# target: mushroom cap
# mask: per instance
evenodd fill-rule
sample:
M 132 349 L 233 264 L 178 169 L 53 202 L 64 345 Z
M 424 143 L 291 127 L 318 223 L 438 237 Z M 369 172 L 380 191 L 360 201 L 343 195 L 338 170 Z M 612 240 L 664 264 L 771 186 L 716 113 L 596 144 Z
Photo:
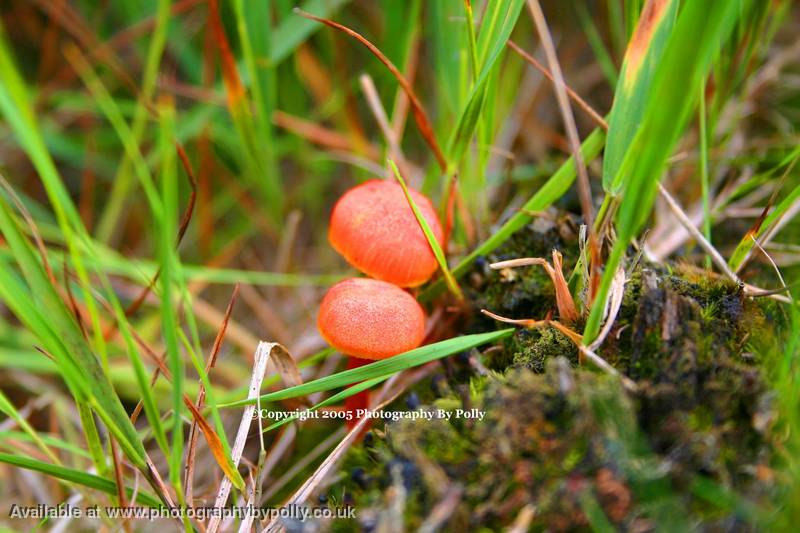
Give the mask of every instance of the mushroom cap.
M 424 339 L 425 313 L 417 301 L 403 289 L 386 282 L 364 278 L 351 278 L 340 282 L 330 288 L 321 303 L 317 321 L 318 329 L 327 342 L 342 353 L 360 358 L 376 360 L 393 356 L 418 347 Z
M 331 244 L 351 265 L 371 277 L 392 283 L 402 287 L 412 287 L 420 285 L 429 279 L 437 269 L 437 261 L 399 183 L 376 179 L 368 181 L 349 190 L 336 203 L 331 216 L 328 236 Z M 440 244 L 444 241 L 443 231 L 431 201 L 421 193 L 411 190 L 410 194 Z

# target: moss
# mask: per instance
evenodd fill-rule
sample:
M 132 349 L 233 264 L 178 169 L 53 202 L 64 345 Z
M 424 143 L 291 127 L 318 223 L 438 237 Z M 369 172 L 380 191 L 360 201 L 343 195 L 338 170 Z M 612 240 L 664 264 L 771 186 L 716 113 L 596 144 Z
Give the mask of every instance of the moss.
M 578 350 L 572 341 L 563 334 L 551 327 L 533 330 L 520 329 L 511 337 L 505 341 L 506 348 L 512 355 L 512 366 L 517 367 L 524 367 L 539 372 L 543 372 L 547 361 L 561 356 L 569 359 L 573 364 L 577 364 L 578 356 Z
M 544 270 L 539 265 L 512 269 L 494 270 L 489 267 L 490 263 L 524 257 L 541 257 L 549 259 L 553 248 L 561 251 L 564 256 L 564 270 L 568 273 L 574 268 L 578 253 L 576 233 L 554 224 L 540 221 L 518 232 L 502 247 L 488 256 L 480 258 L 472 272 L 467 278 L 465 293 L 473 308 L 475 317 L 471 330 L 481 330 L 494 329 L 496 322 L 479 314 L 479 309 L 487 309 L 499 315 L 511 318 L 531 318 L 540 319 L 555 310 L 555 293 L 552 282 Z M 574 224 L 571 220 L 567 225 Z
M 370 444 L 370 452 L 356 448 L 348 456 L 344 472 L 359 464 L 361 484 L 350 477 L 341 481 L 335 491 L 349 490 L 357 506 L 379 521 L 387 520 L 392 511 L 386 504 L 393 486 L 389 465 L 400 470 L 405 493 L 403 513 L 406 529 L 417 529 L 451 486 L 458 485 L 463 491 L 451 514 L 447 530 L 498 530 L 509 526 L 525 504 L 535 505 L 534 527 L 556 531 L 588 529 L 588 520 L 584 512 L 587 495 L 596 501 L 607 518 L 621 530 L 637 529 L 657 518 L 685 510 L 671 519 L 678 526 L 705 520 L 731 520 L 736 511 L 722 506 L 710 506 L 690 490 L 697 476 L 702 476 L 725 488 L 755 495 L 770 489 L 751 473 L 765 466 L 769 449 L 767 439 L 754 428 L 753 419 L 761 389 L 752 371 L 741 367 L 727 368 L 725 385 L 734 387 L 726 394 L 709 381 L 705 395 L 693 409 L 674 405 L 670 410 L 653 400 L 660 387 L 653 386 L 634 396 L 626 395 L 613 377 L 575 368 L 565 358 L 551 359 L 543 374 L 524 369 L 511 370 L 501 378 L 480 377 L 484 393 L 473 399 L 475 406 L 486 412 L 485 418 L 469 426 L 441 420 L 404 420 L 387 424 L 385 436 Z M 453 397 L 438 402 L 442 408 L 459 404 Z M 719 404 L 731 403 L 725 410 Z

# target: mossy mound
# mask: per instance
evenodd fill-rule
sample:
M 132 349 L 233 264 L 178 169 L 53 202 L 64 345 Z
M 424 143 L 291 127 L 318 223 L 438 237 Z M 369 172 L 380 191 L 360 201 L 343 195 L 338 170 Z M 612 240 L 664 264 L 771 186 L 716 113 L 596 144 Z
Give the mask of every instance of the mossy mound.
M 679 530 L 735 531 L 754 529 L 756 510 L 775 490 L 770 466 L 774 453 L 770 427 L 774 416 L 771 397 L 756 353 L 775 340 L 774 324 L 782 321 L 782 310 L 765 300 L 746 298 L 737 285 L 681 265 L 662 267 L 640 262 L 629 276 L 620 310 L 599 354 L 637 384 L 635 390 L 624 390 L 619 379 L 578 363 L 577 351 L 569 339 L 553 329 L 519 330 L 500 346 L 484 348 L 483 363 L 493 370 L 487 375 L 466 374 L 457 357 L 444 364 L 446 378 L 435 378 L 437 395 L 418 385 L 411 397 L 425 396 L 423 409 L 476 408 L 486 413 L 483 419 L 400 420 L 376 429 L 346 457 L 342 479 L 327 492 L 333 500 L 353 502 L 360 511 L 359 520 L 334 524 L 339 530 L 378 530 L 400 519 L 410 531 L 437 523 L 446 531 L 493 531 L 519 524 L 533 530 L 572 531 L 610 526 L 624 531 L 649 531 L 664 527 Z M 510 274 L 487 269 L 488 262 L 524 256 L 547 257 L 553 245 L 563 252 L 569 269 L 577 259 L 576 240 L 553 226 L 520 231 L 509 245 L 476 267 L 469 292 L 473 305 L 516 318 L 541 318 L 555 310 L 552 283 L 540 268 L 532 267 Z M 498 325 L 481 317 L 471 326 L 473 331 L 493 329 Z
M 340 530 L 378 530 L 400 518 L 409 530 L 416 530 L 439 509 L 449 504 L 445 530 L 455 531 L 498 530 L 512 525 L 528 507 L 535 510 L 531 525 L 537 530 L 570 531 L 608 522 L 625 531 L 648 531 L 657 523 L 682 528 L 700 524 L 711 530 L 738 530 L 744 527 L 741 515 L 745 510 L 730 495 L 754 502 L 771 491 L 769 470 L 770 446 L 763 432 L 770 417 L 769 404 L 747 375 L 734 374 L 746 383 L 730 382 L 738 402 L 716 415 L 708 409 L 683 410 L 677 407 L 657 421 L 648 392 L 641 397 L 624 393 L 616 378 L 573 367 L 564 358 L 551 359 L 544 374 L 515 368 L 503 376 L 489 377 L 486 391 L 474 399 L 474 406 L 487 414 L 481 422 L 402 420 L 370 433 L 369 443 L 352 450 L 343 467 L 348 477 L 335 486 L 330 493 L 356 505 L 361 514 L 358 523 L 339 523 Z M 446 500 L 455 493 L 459 496 L 450 505 Z

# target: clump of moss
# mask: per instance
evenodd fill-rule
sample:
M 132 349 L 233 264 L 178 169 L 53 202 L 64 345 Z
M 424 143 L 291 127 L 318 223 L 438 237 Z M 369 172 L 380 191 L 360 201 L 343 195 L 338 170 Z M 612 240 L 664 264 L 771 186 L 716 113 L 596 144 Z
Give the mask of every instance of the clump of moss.
M 488 267 L 491 263 L 524 257 L 538 257 L 549 258 L 553 249 L 559 250 L 564 256 L 564 270 L 569 273 L 574 267 L 578 256 L 577 233 L 572 229 L 576 222 L 566 215 L 564 220 L 558 224 L 541 219 L 518 232 L 504 245 L 490 255 L 480 258 L 471 274 L 466 277 L 465 293 L 474 310 L 475 320 L 470 329 L 476 330 L 494 329 L 497 322 L 477 312 L 483 308 L 508 318 L 543 318 L 555 309 L 555 291 L 551 280 L 543 268 L 534 266 L 512 269 L 494 270 Z
M 769 490 L 769 484 L 756 474 L 767 466 L 769 443 L 754 426 L 753 410 L 718 422 L 708 410 L 684 411 L 680 417 L 671 416 L 656 426 L 641 423 L 643 417 L 652 416 L 648 402 L 624 392 L 615 378 L 574 367 L 563 358 L 550 360 L 543 374 L 524 369 L 511 370 L 503 377 L 479 378 L 486 383 L 484 394 L 473 399 L 475 407 L 486 413 L 485 418 L 472 424 L 457 424 L 443 420 L 404 420 L 388 424 L 382 436 L 348 455 L 346 471 L 361 467 L 355 480 L 349 476 L 331 491 L 336 494 L 349 493 L 373 526 L 397 517 L 397 509 L 388 504 L 402 489 L 402 519 L 407 529 L 416 529 L 451 490 L 460 493 L 448 514 L 448 530 L 500 529 L 510 526 L 526 505 L 535 507 L 534 527 L 554 531 L 587 529 L 598 518 L 596 513 L 622 530 L 642 530 L 663 519 L 680 528 L 696 522 L 730 524 L 737 512 L 724 502 L 709 505 L 700 486 L 755 495 Z M 741 402 L 759 401 L 755 388 Z M 670 442 L 657 439 L 666 431 L 671 431 Z M 400 480 L 387 465 L 400 470 Z M 745 434 L 747 442 L 736 442 Z M 748 381 L 746 372 L 739 379 Z
M 532 330 L 520 329 L 505 341 L 505 349 L 512 354 L 511 366 L 528 368 L 537 372 L 543 372 L 548 361 L 557 357 L 565 357 L 573 364 L 577 364 L 578 358 L 578 351 L 574 343 L 562 333 L 552 328 L 541 328 Z

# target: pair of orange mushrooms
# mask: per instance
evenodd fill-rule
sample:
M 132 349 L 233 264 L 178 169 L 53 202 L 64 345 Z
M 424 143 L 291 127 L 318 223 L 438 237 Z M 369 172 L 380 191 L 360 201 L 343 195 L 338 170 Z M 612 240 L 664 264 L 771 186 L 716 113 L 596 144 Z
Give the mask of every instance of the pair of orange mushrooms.
M 423 341 L 425 333 L 425 313 L 415 298 L 404 289 L 419 286 L 429 279 L 437 269 L 436 259 L 399 183 L 375 179 L 368 181 L 349 190 L 339 199 L 332 211 L 328 236 L 333 248 L 354 267 L 371 278 L 348 278 L 331 287 L 321 302 L 317 323 L 320 333 L 331 346 L 351 357 L 350 367 L 359 366 L 352 358 L 375 360 L 384 359 L 418 347 Z M 443 231 L 430 199 L 415 191 L 409 193 L 439 242 L 444 240 Z

